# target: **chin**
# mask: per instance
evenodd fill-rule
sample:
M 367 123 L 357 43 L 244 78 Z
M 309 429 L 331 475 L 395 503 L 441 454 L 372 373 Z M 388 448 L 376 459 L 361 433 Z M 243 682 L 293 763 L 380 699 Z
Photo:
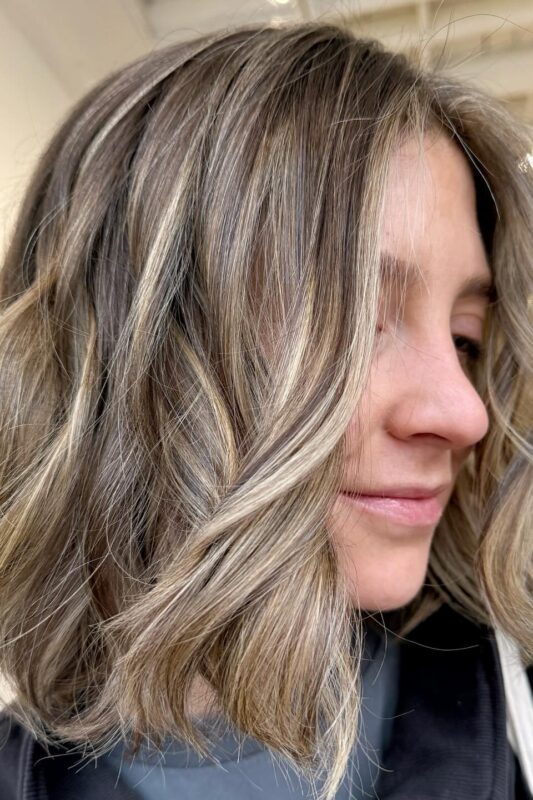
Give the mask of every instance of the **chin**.
M 362 610 L 370 612 L 385 612 L 397 610 L 405 606 L 415 598 L 421 588 L 419 586 L 415 591 L 400 593 L 398 595 L 379 597 L 381 596 L 374 596 L 367 598 L 354 598 L 354 601 Z
M 367 611 L 394 611 L 410 603 L 420 591 L 426 580 L 432 537 L 427 535 L 421 536 L 409 536 L 392 538 L 380 535 L 379 531 L 357 531 L 355 536 L 352 528 L 334 531 L 333 539 L 338 559 L 338 566 L 346 581 L 347 589 L 355 606 Z

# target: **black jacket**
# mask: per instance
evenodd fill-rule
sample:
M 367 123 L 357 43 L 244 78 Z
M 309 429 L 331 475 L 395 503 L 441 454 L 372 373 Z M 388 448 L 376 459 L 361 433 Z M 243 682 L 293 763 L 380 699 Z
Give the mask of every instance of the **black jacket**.
M 375 791 L 380 800 L 533 800 L 526 786 L 517 760 L 507 739 L 505 694 L 497 645 L 492 629 L 471 622 L 444 605 L 411 632 L 400 647 L 400 676 L 399 697 L 390 744 L 381 761 L 386 771 L 382 771 Z M 0 799 L 6 800 L 137 800 L 137 794 L 118 779 L 116 774 L 104 760 L 83 766 L 79 756 L 51 748 L 51 758 L 40 745 L 4 711 L 0 716 Z M 526 672 L 533 686 L 533 671 L 532 667 Z

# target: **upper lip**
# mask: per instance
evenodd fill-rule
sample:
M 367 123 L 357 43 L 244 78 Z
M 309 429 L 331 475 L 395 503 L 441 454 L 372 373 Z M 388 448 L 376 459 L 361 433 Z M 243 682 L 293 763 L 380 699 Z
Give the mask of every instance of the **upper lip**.
M 381 497 L 392 497 L 413 499 L 434 497 L 439 494 L 445 489 L 449 487 L 449 482 L 435 487 L 431 487 L 416 485 L 385 487 L 369 490 L 361 488 L 352 490 L 350 489 L 344 490 L 345 494 L 363 495 Z

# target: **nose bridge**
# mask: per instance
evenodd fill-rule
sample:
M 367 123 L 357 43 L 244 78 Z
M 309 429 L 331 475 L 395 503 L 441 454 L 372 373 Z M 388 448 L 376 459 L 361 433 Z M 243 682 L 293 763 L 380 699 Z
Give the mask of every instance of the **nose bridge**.
M 392 425 L 397 435 L 406 437 L 421 433 L 432 434 L 447 440 L 455 447 L 470 447 L 485 436 L 488 428 L 488 414 L 482 400 L 460 362 L 451 337 L 449 341 L 433 342 L 431 346 L 411 345 L 398 347 L 392 358 L 392 385 L 395 398 Z

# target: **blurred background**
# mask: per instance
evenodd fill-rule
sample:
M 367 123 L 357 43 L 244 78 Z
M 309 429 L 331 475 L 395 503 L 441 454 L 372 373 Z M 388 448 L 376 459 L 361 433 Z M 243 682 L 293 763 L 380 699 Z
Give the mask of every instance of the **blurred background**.
M 257 22 L 277 24 L 293 20 L 321 20 L 338 22 L 361 34 L 376 36 L 393 49 L 419 55 L 427 65 L 437 65 L 479 84 L 511 106 L 515 113 L 533 125 L 533 0 L 192 0 L 12 0 L 0 0 L 0 99 L 3 123 L 0 127 L 0 248 L 2 252 L 28 176 L 43 146 L 72 103 L 109 72 L 148 51 L 216 29 Z

